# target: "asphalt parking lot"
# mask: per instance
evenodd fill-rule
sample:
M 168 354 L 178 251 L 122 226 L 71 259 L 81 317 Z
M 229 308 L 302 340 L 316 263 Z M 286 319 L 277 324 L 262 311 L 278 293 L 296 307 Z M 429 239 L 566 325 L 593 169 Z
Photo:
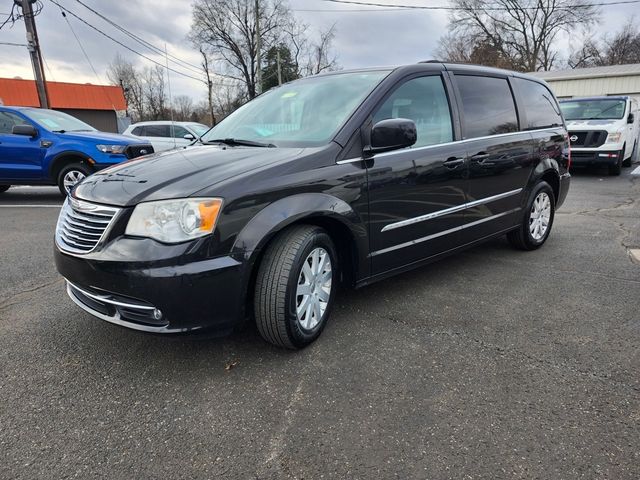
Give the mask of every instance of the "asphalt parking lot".
M 640 176 L 632 177 L 626 168 L 621 177 L 608 177 L 605 171 L 576 171 L 567 202 L 557 214 L 551 238 L 539 252 L 516 252 L 502 238 L 433 265 L 357 291 L 343 292 L 328 327 L 318 342 L 302 352 L 281 351 L 263 342 L 252 327 L 225 339 L 187 338 L 173 339 L 144 335 L 103 323 L 80 310 L 67 298 L 52 261 L 52 237 L 61 197 L 51 188 L 15 188 L 0 196 L 0 479 L 123 478 L 335 479 L 445 478 L 640 479 L 640 264 L 633 261 L 628 248 L 640 246 Z

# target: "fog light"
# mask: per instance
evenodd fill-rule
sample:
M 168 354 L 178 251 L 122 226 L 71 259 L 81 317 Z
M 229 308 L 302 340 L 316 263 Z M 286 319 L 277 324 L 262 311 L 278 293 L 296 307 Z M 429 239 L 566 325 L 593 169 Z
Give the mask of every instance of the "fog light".
M 162 312 L 158 309 L 154 309 L 153 312 L 153 318 L 156 320 L 160 320 L 162 317 Z

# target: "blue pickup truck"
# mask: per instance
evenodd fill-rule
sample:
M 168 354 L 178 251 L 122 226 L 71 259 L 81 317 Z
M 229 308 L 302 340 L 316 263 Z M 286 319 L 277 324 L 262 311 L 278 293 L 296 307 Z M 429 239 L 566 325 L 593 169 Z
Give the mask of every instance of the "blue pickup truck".
M 62 193 L 66 195 L 76 184 L 95 171 L 126 160 L 153 153 L 153 146 L 146 141 L 120 135 L 100 132 L 89 125 L 67 114 L 57 111 L 37 108 L 0 106 L 0 193 L 7 191 L 13 185 L 57 185 Z

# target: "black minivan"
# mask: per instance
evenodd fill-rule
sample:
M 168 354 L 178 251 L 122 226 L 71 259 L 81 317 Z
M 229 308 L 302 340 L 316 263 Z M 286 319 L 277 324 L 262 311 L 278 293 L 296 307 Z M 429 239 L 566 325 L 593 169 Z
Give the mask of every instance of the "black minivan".
M 261 335 L 268 341 L 287 348 L 301 348 L 316 339 L 326 325 L 339 283 L 360 287 L 503 234 L 518 248 L 530 250 L 540 247 L 549 236 L 556 210 L 566 198 L 570 180 L 568 135 L 556 100 L 544 81 L 518 73 L 482 67 L 428 62 L 396 68 L 375 68 L 331 73 L 302 79 L 274 88 L 243 106 L 202 137 L 201 144 L 127 162 L 93 174 L 75 188 L 60 213 L 55 236 L 55 262 L 60 273 L 66 278 L 68 294 L 77 305 L 100 319 L 144 332 L 171 333 L 210 330 L 226 333 L 247 318 L 254 318 Z

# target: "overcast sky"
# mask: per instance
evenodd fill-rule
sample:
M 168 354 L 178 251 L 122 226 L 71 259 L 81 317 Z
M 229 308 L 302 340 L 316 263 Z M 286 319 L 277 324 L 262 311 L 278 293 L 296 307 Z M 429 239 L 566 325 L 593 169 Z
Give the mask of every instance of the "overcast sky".
M 316 0 L 289 0 L 296 17 L 316 31 L 336 24 L 335 46 L 340 64 L 344 68 L 412 63 L 433 57 L 439 37 L 447 30 L 447 13 L 443 11 L 344 11 L 376 8 L 342 5 Z M 69 15 L 69 22 L 79 37 L 97 72 L 98 78 L 91 70 L 59 9 L 48 0 L 43 0 L 44 9 L 36 19 L 41 45 L 47 65 L 45 72 L 49 80 L 97 83 L 107 83 L 105 69 L 116 53 L 120 53 L 141 67 L 152 63 L 129 52 Z M 161 48 L 166 44 L 169 53 L 197 65 L 201 59 L 186 39 L 191 23 L 191 2 L 187 0 L 82 0 L 88 5 L 125 28 Z M 26 48 L 0 45 L 0 77 L 34 78 Z M 58 0 L 61 4 L 113 37 L 164 64 L 164 59 L 149 52 L 139 45 L 127 40 L 126 36 L 97 17 L 74 0 Z M 616 31 L 635 13 L 640 13 L 640 4 L 606 7 L 602 10 L 601 23 L 595 31 Z M 189 94 L 196 102 L 205 99 L 205 87 L 202 83 L 171 73 L 172 95 Z M 0 42 L 25 43 L 24 23 L 21 21 L 11 28 L 5 26 L 0 32 Z M 448 0 L 405 0 L 397 3 L 420 5 L 446 5 Z M 13 0 L 0 0 L 0 14 L 8 13 Z M 563 48 L 568 51 L 568 40 L 564 39 Z M 383 0 L 379 3 L 394 3 L 394 0 Z M 2 14 L 0 22 L 7 18 Z

